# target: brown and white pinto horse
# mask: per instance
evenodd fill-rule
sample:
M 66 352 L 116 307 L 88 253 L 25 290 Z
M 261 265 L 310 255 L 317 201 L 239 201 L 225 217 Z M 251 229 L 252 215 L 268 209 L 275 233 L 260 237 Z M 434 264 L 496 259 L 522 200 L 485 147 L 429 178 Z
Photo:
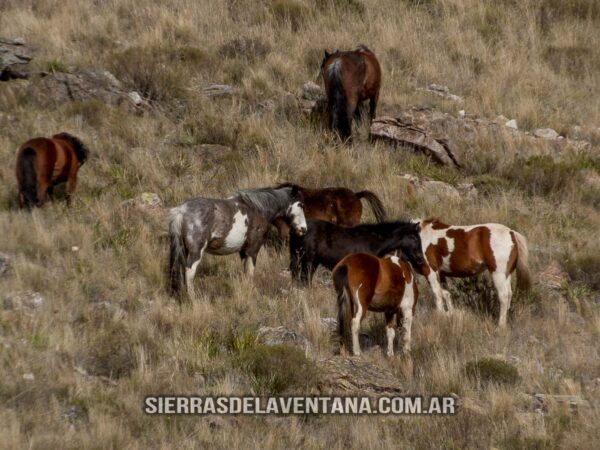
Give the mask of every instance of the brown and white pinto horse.
M 336 266 L 333 271 L 333 279 L 338 298 L 338 320 L 340 336 L 347 342 L 351 333 L 352 351 L 353 355 L 360 355 L 359 334 L 360 323 L 365 318 L 367 310 L 385 313 L 386 322 L 387 350 L 387 355 L 392 356 L 394 352 L 395 324 L 399 327 L 401 317 L 404 331 L 404 352 L 409 351 L 411 346 L 411 334 L 412 320 L 418 295 L 417 285 L 411 265 L 397 256 L 390 256 L 383 258 L 364 253 L 355 253 L 344 258 Z
M 365 46 L 361 45 L 353 51 L 337 51 L 331 54 L 326 51 L 321 66 L 321 71 L 327 96 L 327 109 L 330 129 L 335 130 L 344 141 L 352 136 L 352 121 L 356 113 L 360 113 L 359 107 L 363 101 L 370 100 L 369 111 L 371 122 L 375 117 L 376 109 L 380 90 L 382 74 L 380 65 L 374 53 Z
M 528 249 L 525 237 L 519 233 L 501 224 L 493 223 L 464 226 L 449 226 L 435 219 L 428 219 L 420 222 L 420 234 L 425 261 L 421 268 L 422 273 L 427 279 L 434 293 L 437 310 L 443 310 L 443 299 L 449 312 L 453 309 L 450 293 L 440 285 L 448 277 L 468 277 L 476 275 L 487 269 L 490 273 L 500 302 L 499 327 L 505 327 L 512 297 L 511 274 L 517 270 L 517 287 L 522 290 L 529 290 L 531 283 L 531 277 L 528 265 Z
M 17 155 L 16 174 L 18 183 L 20 207 L 30 209 L 35 206 L 41 207 L 48 197 L 52 197 L 53 186 L 67 181 L 67 200 L 68 204 L 76 186 L 78 168 L 86 161 L 89 152 L 85 145 L 76 137 L 64 132 L 55 135 L 51 138 L 39 137 L 30 140 L 21 145 Z
M 291 187 L 296 189 L 302 194 L 304 201 L 304 212 L 306 219 L 321 220 L 346 227 L 357 226 L 360 222 L 363 210 L 361 199 L 365 199 L 371 208 L 377 222 L 383 222 L 386 217 L 386 211 L 380 199 L 373 192 L 366 190 L 355 192 L 349 189 L 341 187 L 332 187 L 317 189 L 312 189 L 289 183 L 279 185 L 279 187 Z M 289 236 L 289 227 L 285 221 L 280 218 L 273 222 L 276 227 L 282 241 L 287 243 Z

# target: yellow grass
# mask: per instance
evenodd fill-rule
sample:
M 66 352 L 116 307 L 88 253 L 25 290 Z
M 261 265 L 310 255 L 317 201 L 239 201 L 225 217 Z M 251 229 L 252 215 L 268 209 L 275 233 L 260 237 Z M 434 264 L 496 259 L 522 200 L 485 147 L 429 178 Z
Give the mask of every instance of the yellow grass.
M 12 256 L 12 271 L 0 279 L 0 301 L 30 288 L 45 298 L 41 308 L 17 310 L 0 303 L 0 446 L 7 448 L 350 448 L 599 448 L 600 313 L 597 286 L 577 270 L 599 275 L 599 196 L 579 179 L 580 168 L 598 170 L 600 110 L 600 14 L 596 0 L 533 0 L 497 2 L 470 0 L 252 1 L 54 0 L 0 0 L 0 35 L 21 36 L 38 49 L 33 65 L 109 69 L 132 90 L 142 90 L 135 80 L 149 80 L 154 109 L 137 115 L 93 101 L 41 109 L 25 95 L 28 80 L 0 84 L 0 250 Z M 335 296 L 330 285 L 318 283 L 312 289 L 296 290 L 283 272 L 288 258 L 267 247 L 260 252 L 254 281 L 243 277 L 238 257 L 206 257 L 196 283 L 200 301 L 180 307 L 166 292 L 166 219 L 162 212 L 125 209 L 120 203 L 144 192 L 157 192 L 168 207 L 195 196 L 225 196 L 237 188 L 265 186 L 285 180 L 311 186 L 340 185 L 377 192 L 393 218 L 437 216 L 450 223 L 500 222 L 516 228 L 528 238 L 533 270 L 542 269 L 552 258 L 564 262 L 577 279 L 564 290 L 563 304 L 543 286 L 514 301 L 506 334 L 497 331 L 494 317 L 463 304 L 455 317 L 439 317 L 431 312 L 432 295 L 422 283 L 410 356 L 388 360 L 375 351 L 362 356 L 392 370 L 405 384 L 408 393 L 429 395 L 453 392 L 477 406 L 446 418 L 310 417 L 164 418 L 145 416 L 141 408 L 143 396 L 160 393 L 249 394 L 253 388 L 251 376 L 235 363 L 260 326 L 283 326 L 304 332 L 313 347 L 311 358 L 328 357 L 338 346 L 320 327 L 320 318 L 336 316 Z M 384 72 L 380 110 L 389 114 L 408 105 L 429 106 L 455 115 L 459 109 L 491 119 L 500 114 L 517 120 L 521 130 L 550 127 L 564 134 L 575 124 L 585 129 L 593 143 L 583 156 L 495 133 L 468 140 L 456 135 L 466 170 L 439 169 L 422 157 L 367 141 L 365 126 L 352 146 L 344 146 L 300 117 L 291 98 L 306 80 L 316 80 L 323 50 L 352 47 L 364 42 L 379 56 Z M 88 144 L 94 154 L 81 170 L 74 204 L 68 209 L 60 201 L 29 214 L 16 211 L 15 151 L 29 137 L 71 131 Z M 476 200 L 442 201 L 433 197 L 409 197 L 399 175 L 405 173 L 488 186 Z M 480 357 L 514 358 L 522 380 L 515 386 L 483 385 L 464 376 L 464 364 Z M 529 393 L 579 394 L 593 405 L 573 416 L 555 407 L 536 421 L 522 414 L 534 411 Z M 220 162 L 204 160 L 195 150 L 202 143 L 226 144 L 234 150 Z M 207 99 L 201 88 L 210 83 L 230 83 L 240 91 L 231 99 Z M 526 172 L 515 159 L 550 154 L 559 164 Z M 434 81 L 466 99 L 459 105 L 419 90 Z M 236 54 L 231 43 L 238 38 L 254 39 L 256 54 Z M 382 318 L 374 315 L 365 325 L 383 346 Z M 560 190 L 541 193 L 529 185 L 548 185 L 541 171 L 559 181 Z M 92 357 L 99 376 L 82 373 Z M 274 110 L 262 111 L 257 104 L 272 99 Z M 74 420 L 64 416 L 70 408 L 78 412 Z M 33 372 L 33 382 L 22 376 Z

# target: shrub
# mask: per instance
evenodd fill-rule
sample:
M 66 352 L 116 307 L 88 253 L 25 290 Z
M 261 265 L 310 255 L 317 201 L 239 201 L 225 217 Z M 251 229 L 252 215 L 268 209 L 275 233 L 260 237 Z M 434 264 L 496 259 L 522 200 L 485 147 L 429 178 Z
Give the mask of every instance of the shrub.
M 270 46 L 259 39 L 244 37 L 240 37 L 232 40 L 221 46 L 219 50 L 219 54 L 228 58 L 242 58 L 248 61 L 253 61 L 257 59 L 262 59 L 270 52 Z
M 210 58 L 203 50 L 187 46 L 172 48 L 160 46 L 151 46 L 149 47 L 132 47 L 120 53 L 114 55 L 110 63 L 111 69 L 119 79 L 130 85 L 144 97 L 152 101 L 161 102 L 184 99 L 186 92 L 185 87 L 189 83 L 189 79 L 196 72 L 209 67 Z
M 264 345 L 259 345 L 241 352 L 237 362 L 240 368 L 251 376 L 254 389 L 257 393 L 274 395 L 293 390 L 297 392 L 302 389 L 307 390 L 315 384 L 317 373 L 314 363 L 307 359 L 303 351 L 294 347 L 283 345 L 268 346 Z
M 341 11 L 346 11 L 357 14 L 361 16 L 365 13 L 365 7 L 360 0 L 316 0 L 316 6 L 322 10 L 335 8 Z
M 579 171 L 575 164 L 567 162 L 555 162 L 551 156 L 535 156 L 528 158 L 517 158 L 503 172 L 503 176 L 514 183 L 521 189 L 533 195 L 553 195 L 564 192 L 579 176 Z
M 279 0 L 272 3 L 270 10 L 277 22 L 281 24 L 290 23 L 293 31 L 297 31 L 312 14 L 312 10 L 307 6 L 301 3 L 291 0 Z
M 510 385 L 516 385 L 520 380 L 520 376 L 516 367 L 502 360 L 491 358 L 484 358 L 477 360 L 468 362 L 465 367 L 465 373 L 469 378 L 479 380 L 485 383 L 492 383 Z
M 44 64 L 44 68 L 49 72 L 68 72 L 68 68 L 66 64 L 58 60 L 51 60 Z
M 573 280 L 580 282 L 592 289 L 600 291 L 600 254 L 592 249 L 592 251 L 584 254 L 576 254 L 570 257 L 564 258 L 564 262 L 565 268 Z
M 104 327 L 104 329 L 93 336 L 88 341 L 86 347 L 81 354 L 82 363 L 87 372 L 93 375 L 114 378 L 121 378 L 129 375 L 137 366 L 137 362 L 133 346 L 131 333 L 127 330 L 125 326 L 118 322 L 116 323 L 107 323 Z

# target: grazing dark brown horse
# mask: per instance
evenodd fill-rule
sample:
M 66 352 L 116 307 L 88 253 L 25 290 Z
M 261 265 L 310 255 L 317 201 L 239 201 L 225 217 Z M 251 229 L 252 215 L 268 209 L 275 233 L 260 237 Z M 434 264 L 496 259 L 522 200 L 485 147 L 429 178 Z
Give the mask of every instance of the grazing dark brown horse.
M 443 299 L 449 312 L 453 309 L 450 293 L 440 285 L 446 277 L 467 277 L 474 276 L 486 270 L 490 272 L 500 303 L 499 327 L 506 327 L 508 309 L 509 311 L 512 295 L 511 276 L 516 270 L 517 276 L 517 287 L 524 291 L 530 289 L 531 277 L 528 265 L 528 248 L 526 239 L 523 235 L 501 224 L 491 223 L 466 226 L 453 226 L 445 224 L 436 219 L 428 219 L 419 222 L 420 235 L 425 262 L 420 270 L 428 281 L 434 293 L 437 310 L 443 310 Z
M 17 155 L 16 174 L 18 183 L 20 207 L 30 209 L 35 206 L 41 207 L 48 197 L 52 197 L 53 186 L 67 181 L 67 200 L 68 204 L 76 186 L 78 169 L 86 161 L 89 152 L 85 145 L 76 137 L 64 132 L 55 135 L 50 138 L 40 137 L 32 139 L 24 143 L 20 148 Z
M 320 189 L 311 189 L 287 183 L 279 187 L 292 187 L 300 191 L 304 199 L 304 212 L 306 219 L 322 220 L 346 227 L 357 226 L 360 222 L 363 210 L 361 200 L 365 199 L 371 208 L 378 223 L 384 221 L 386 217 L 385 209 L 381 201 L 373 192 L 366 190 L 355 192 L 349 189 L 340 187 L 332 187 Z M 287 242 L 289 235 L 289 228 L 285 220 L 279 219 L 274 222 L 282 241 Z
M 418 295 L 417 285 L 411 265 L 406 261 L 396 256 L 380 258 L 370 254 L 356 253 L 345 257 L 335 267 L 332 274 L 335 288 L 338 296 L 338 315 L 339 333 L 345 342 L 351 333 L 352 351 L 353 355 L 360 355 L 359 335 L 360 323 L 365 318 L 367 311 L 384 312 L 386 317 L 387 355 L 392 356 L 394 352 L 395 324 L 399 327 L 401 318 L 404 331 L 404 352 L 409 351 L 411 346 L 411 334 L 412 320 Z
M 352 121 L 360 106 L 363 101 L 369 100 L 369 112 L 371 122 L 375 117 L 382 77 L 380 65 L 374 53 L 365 46 L 361 45 L 353 51 L 337 51 L 331 54 L 326 51 L 321 67 L 321 73 L 323 78 L 327 96 L 327 109 L 330 129 L 336 131 L 344 141 L 352 136 Z

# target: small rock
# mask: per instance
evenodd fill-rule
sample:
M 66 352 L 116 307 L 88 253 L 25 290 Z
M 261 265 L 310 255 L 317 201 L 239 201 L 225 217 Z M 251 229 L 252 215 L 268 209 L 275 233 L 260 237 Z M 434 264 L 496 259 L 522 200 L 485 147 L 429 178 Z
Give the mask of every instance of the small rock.
M 21 377 L 25 380 L 30 381 L 34 381 L 35 379 L 35 377 L 33 373 L 26 373 Z
M 380 366 L 372 364 L 361 357 L 353 357 L 335 356 L 317 362 L 320 372 L 319 390 L 323 394 L 339 393 L 352 394 L 397 394 L 405 392 L 405 388 L 399 379 L 390 370 Z
M 538 129 L 534 129 L 534 136 L 545 139 L 556 139 L 560 136 L 559 135 L 555 130 L 548 128 L 542 128 Z
M 298 332 L 288 329 L 282 326 L 276 327 L 268 327 L 264 326 L 259 328 L 256 340 L 258 343 L 266 345 L 290 345 L 306 349 L 309 347 L 309 342 L 307 338 Z
M 160 208 L 164 205 L 158 194 L 154 193 L 144 192 L 139 196 L 133 199 L 126 200 L 122 204 L 123 207 L 135 206 L 141 209 L 151 209 Z
M 330 317 L 324 317 L 326 318 L 321 318 L 321 324 L 325 329 L 331 333 L 336 333 L 338 330 L 338 321 L 336 318 Z
M 213 96 L 229 96 L 234 94 L 235 90 L 232 86 L 228 85 L 215 84 L 211 84 L 203 88 L 203 92 L 207 95 L 212 97 Z
M 591 407 L 588 401 L 577 395 L 559 395 L 536 393 L 538 394 L 534 394 L 534 399 L 537 404 L 535 405 L 543 412 L 547 412 L 550 405 L 555 404 L 567 406 L 571 412 L 577 412 L 579 409 Z
M 320 86 L 315 83 L 311 81 L 306 81 L 303 86 L 301 93 L 301 98 L 312 101 L 316 101 L 325 96 L 324 90 Z
M 430 92 L 445 98 L 453 101 L 462 102 L 463 98 L 457 95 L 450 93 L 449 88 L 446 86 L 434 83 L 430 83 L 424 91 Z
M 128 96 L 135 105 L 137 106 L 143 103 L 143 100 L 141 96 L 138 92 L 134 91 L 132 91 L 127 94 Z
M 513 130 L 518 130 L 518 128 L 517 123 L 515 119 L 510 119 L 512 120 L 507 121 L 505 125 L 508 128 L 515 129 Z
M 478 194 L 478 191 L 472 183 L 462 183 L 454 187 L 446 183 L 425 177 L 420 178 L 410 174 L 405 174 L 400 177 L 407 180 L 409 184 L 408 189 L 409 194 L 429 195 L 433 197 L 437 197 L 441 195 L 455 199 L 466 198 L 476 198 Z
M 40 293 L 30 290 L 26 290 L 12 295 L 8 295 L 4 297 L 4 308 L 11 310 L 23 310 L 27 309 L 31 310 L 40 308 L 44 302 L 44 298 L 42 297 Z
M 570 279 L 569 275 L 557 260 L 554 260 L 538 273 L 538 283 L 547 287 L 553 289 L 559 290 L 566 286 Z
M 74 253 L 75 252 L 79 251 L 79 247 L 77 246 L 72 246 L 71 249 Z
M 459 116 L 459 117 L 464 118 L 466 113 L 465 110 L 461 110 L 458 112 Z

